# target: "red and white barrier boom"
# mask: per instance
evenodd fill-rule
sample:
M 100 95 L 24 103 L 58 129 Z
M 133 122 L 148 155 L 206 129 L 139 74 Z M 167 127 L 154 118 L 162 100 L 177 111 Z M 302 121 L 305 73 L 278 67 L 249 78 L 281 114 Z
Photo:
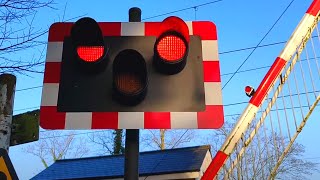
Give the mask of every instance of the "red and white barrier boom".
M 228 158 L 230 158 L 232 153 L 239 143 L 240 140 L 245 136 L 249 138 L 244 144 L 242 149 L 237 154 L 244 154 L 248 145 L 256 134 L 258 130 L 262 125 L 264 119 L 271 110 L 272 107 L 279 95 L 283 85 L 300 55 L 299 55 L 305 47 L 305 42 L 312 36 L 312 32 L 315 28 L 319 20 L 318 19 L 320 7 L 320 0 L 314 0 L 291 36 L 281 53 L 275 60 L 273 64 L 267 73 L 245 109 L 232 130 L 219 150 L 204 174 L 201 180 L 211 180 L 217 178 L 218 173 L 226 163 Z M 309 117 L 319 100 L 320 95 L 316 95 L 318 92 L 313 88 L 313 92 L 316 97 L 314 104 L 307 107 L 309 112 L 302 116 L 303 121 L 299 127 L 295 125 L 295 136 L 288 135 L 290 142 L 287 148 L 281 149 L 281 156 L 277 155 L 278 159 L 276 161 L 275 167 L 280 165 L 284 157 L 289 150 L 298 133 L 300 133 L 304 125 L 307 118 Z M 277 90 L 271 100 L 266 109 L 263 113 L 260 122 L 253 124 L 256 125 L 248 137 L 246 131 L 251 128 L 252 122 L 256 117 L 257 113 L 260 113 L 262 105 L 269 96 L 269 92 L 278 84 Z M 232 169 L 240 161 L 236 159 L 233 163 L 231 160 Z M 275 170 L 272 170 L 268 176 L 272 178 Z M 285 122 L 284 120 L 278 124 Z M 264 140 L 268 139 L 268 135 Z M 311 42 L 313 47 L 315 45 Z M 290 92 L 290 99 L 292 95 Z M 290 102 L 294 105 L 296 103 Z M 315 80 L 318 80 L 316 76 Z M 287 119 L 288 115 L 285 116 Z M 319 31 L 317 35 L 319 36 Z M 300 104 L 301 109 L 302 105 Z M 293 113 L 295 113 L 293 109 Z

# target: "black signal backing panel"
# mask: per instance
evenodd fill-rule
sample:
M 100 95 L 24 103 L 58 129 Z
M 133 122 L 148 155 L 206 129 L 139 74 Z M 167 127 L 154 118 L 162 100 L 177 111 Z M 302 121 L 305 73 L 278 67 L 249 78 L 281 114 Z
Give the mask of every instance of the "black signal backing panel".
M 199 36 L 191 36 L 190 41 L 188 57 L 186 66 L 180 73 L 173 75 L 166 75 L 158 73 L 153 66 L 152 62 L 154 50 L 153 49 L 156 38 L 152 36 L 118 36 L 120 37 L 113 36 L 111 37 L 105 37 L 104 41 L 110 45 L 109 57 L 110 62 L 104 71 L 94 74 L 82 73 L 73 61 L 75 56 L 72 53 L 71 41 L 69 37 L 65 38 L 63 48 L 62 62 L 60 83 L 58 99 L 58 111 L 61 112 L 197 112 L 205 110 L 205 101 L 203 75 L 203 68 L 201 42 Z M 128 106 L 122 105 L 112 99 L 112 64 L 115 57 L 118 53 L 125 49 L 134 49 L 141 53 L 145 60 L 147 65 L 148 77 L 149 81 L 147 94 L 144 100 L 139 104 L 135 106 Z

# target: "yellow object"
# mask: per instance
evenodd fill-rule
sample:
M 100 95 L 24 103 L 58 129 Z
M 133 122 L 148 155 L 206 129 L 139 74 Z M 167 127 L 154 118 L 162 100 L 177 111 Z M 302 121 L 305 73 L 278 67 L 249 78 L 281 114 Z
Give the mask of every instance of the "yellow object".
M 6 175 L 7 179 L 8 180 L 12 180 L 12 178 L 10 174 L 7 166 L 3 157 L 0 157 L 0 172 L 2 172 Z

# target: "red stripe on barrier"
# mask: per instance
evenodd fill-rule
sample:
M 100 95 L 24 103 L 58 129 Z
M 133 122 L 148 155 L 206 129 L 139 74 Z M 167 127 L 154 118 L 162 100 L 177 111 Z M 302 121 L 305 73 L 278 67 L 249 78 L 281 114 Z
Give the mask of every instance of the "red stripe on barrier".
M 55 106 L 41 106 L 40 109 L 40 126 L 45 129 L 65 129 L 65 125 L 66 113 L 64 112 L 57 112 L 57 107 Z
M 45 65 L 44 82 L 45 83 L 59 83 L 60 81 L 60 77 L 61 63 L 59 62 L 46 62 Z
M 223 105 L 206 105 L 206 110 L 203 112 L 197 112 L 197 116 L 198 128 L 201 129 L 216 129 L 222 127 L 222 126 L 224 123 L 224 116 Z M 214 93 L 213 91 L 212 93 Z
M 160 29 L 161 22 L 146 22 L 145 25 L 145 36 L 158 36 L 159 32 L 159 27 Z
M 317 16 L 317 15 L 320 10 L 320 0 L 314 0 L 310 6 L 306 13 L 311 14 L 309 15 Z
M 251 98 L 250 103 L 258 107 L 262 104 L 261 103 L 265 97 L 272 85 L 278 77 L 286 64 L 286 61 L 283 59 L 279 57 L 278 57 L 273 64 L 260 84 L 253 97 Z
M 145 112 L 144 115 L 144 128 L 147 129 L 171 129 L 170 116 L 170 112 L 156 112 L 158 113 L 152 112 Z
M 121 36 L 121 23 L 119 22 L 100 22 L 102 23 L 98 23 L 101 30 L 103 34 L 103 36 Z
M 221 82 L 220 70 L 220 66 L 219 61 L 203 61 L 204 75 L 204 82 Z
M 221 151 L 218 151 L 216 155 L 213 159 L 209 166 L 202 177 L 201 180 L 213 180 L 216 176 L 220 169 L 221 168 L 228 157 L 228 155 Z
M 193 35 L 197 35 L 201 37 L 202 40 L 217 40 L 217 33 L 215 24 L 211 22 L 207 21 L 200 21 L 198 22 L 193 22 L 192 25 L 193 31 Z
M 73 24 L 74 23 L 55 23 L 50 26 L 49 33 L 48 41 L 51 42 L 64 41 L 65 36 L 69 36 L 70 35 L 70 31 Z
M 92 115 L 92 129 L 118 129 L 118 112 L 93 112 Z

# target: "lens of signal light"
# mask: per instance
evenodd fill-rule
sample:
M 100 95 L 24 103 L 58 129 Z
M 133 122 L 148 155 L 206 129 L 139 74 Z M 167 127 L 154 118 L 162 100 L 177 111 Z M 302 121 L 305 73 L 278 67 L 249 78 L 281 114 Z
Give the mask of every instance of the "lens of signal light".
M 137 74 L 130 72 L 124 72 L 120 74 L 119 74 L 115 77 L 116 85 L 119 90 L 127 94 L 134 94 L 142 90 L 143 86 L 143 83 L 139 76 Z
M 135 105 L 141 102 L 145 97 L 147 92 L 148 80 L 147 72 L 146 63 L 142 55 L 138 51 L 131 49 L 127 49 L 120 52 L 115 58 L 113 64 L 113 98 L 117 100 L 120 104 L 127 105 Z
M 189 34 L 189 30 L 187 24 L 181 19 L 177 17 L 172 16 L 167 18 L 161 23 L 154 46 L 154 51 L 153 64 L 156 70 L 163 74 L 171 75 L 179 73 L 183 70 L 186 65 L 189 48 L 189 41 L 190 39 Z
M 98 60 L 103 56 L 104 50 L 104 46 L 81 46 L 77 48 L 77 52 L 79 57 L 84 61 L 89 62 L 94 62 Z
M 93 19 L 88 17 L 85 17 L 80 19 L 74 23 L 71 29 L 70 35 L 71 45 L 72 50 L 71 52 L 73 57 L 74 67 L 79 71 L 94 75 L 100 73 L 105 70 L 110 60 L 109 55 L 110 46 L 108 42 L 105 42 L 104 37 L 100 28 L 99 24 Z
M 184 42 L 181 38 L 178 37 L 173 35 L 163 37 L 158 43 L 156 47 L 160 57 L 164 60 L 169 61 L 175 61 L 179 60 L 184 57 L 184 56 L 186 52 L 186 46 Z

